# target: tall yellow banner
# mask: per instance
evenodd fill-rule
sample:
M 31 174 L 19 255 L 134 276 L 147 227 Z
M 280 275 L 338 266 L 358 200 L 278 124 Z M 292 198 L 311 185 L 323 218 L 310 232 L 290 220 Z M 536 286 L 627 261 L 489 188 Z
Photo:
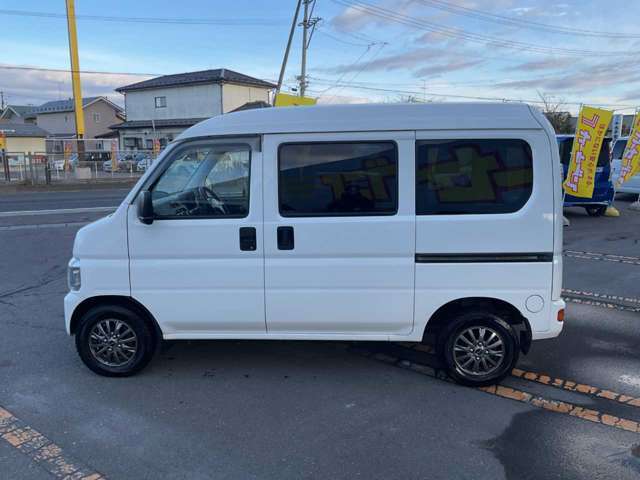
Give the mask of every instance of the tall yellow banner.
M 585 106 L 581 109 L 578 119 L 568 172 L 563 185 L 564 191 L 568 194 L 576 197 L 587 198 L 592 198 L 595 182 L 595 174 L 599 156 L 605 134 L 612 119 L 613 112 L 592 107 Z
M 620 175 L 617 180 L 617 184 L 618 188 L 623 182 L 630 180 L 635 174 L 640 173 L 640 114 L 637 114 L 634 120 L 633 127 L 625 148 L 622 160 Z

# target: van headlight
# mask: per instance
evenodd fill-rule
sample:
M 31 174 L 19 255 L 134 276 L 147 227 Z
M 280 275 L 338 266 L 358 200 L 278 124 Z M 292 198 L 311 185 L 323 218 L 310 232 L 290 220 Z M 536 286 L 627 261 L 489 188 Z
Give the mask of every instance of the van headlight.
M 68 265 L 68 270 L 67 274 L 68 286 L 70 290 L 75 291 L 79 290 L 81 286 L 81 274 L 80 263 L 78 259 L 72 258 Z

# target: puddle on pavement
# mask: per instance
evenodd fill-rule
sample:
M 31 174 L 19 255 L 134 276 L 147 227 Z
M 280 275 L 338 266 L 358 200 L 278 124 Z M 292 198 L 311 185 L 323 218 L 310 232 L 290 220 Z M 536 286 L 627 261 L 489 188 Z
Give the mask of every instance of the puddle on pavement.
M 535 410 L 514 415 L 508 427 L 498 436 L 481 443 L 480 446 L 493 454 L 496 459 L 503 465 L 506 480 L 531 480 L 543 478 L 608 478 L 638 480 L 640 473 L 640 444 L 635 444 L 630 448 L 629 435 L 634 435 L 627 432 L 612 430 L 601 430 L 608 427 L 594 425 L 587 422 L 578 421 L 574 418 L 543 411 Z

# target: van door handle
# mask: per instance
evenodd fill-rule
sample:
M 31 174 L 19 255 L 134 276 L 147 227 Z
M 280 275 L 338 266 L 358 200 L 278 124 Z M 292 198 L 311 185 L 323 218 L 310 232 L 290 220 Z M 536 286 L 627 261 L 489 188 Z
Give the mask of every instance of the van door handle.
M 239 236 L 240 250 L 245 251 L 255 251 L 257 247 L 256 234 L 256 227 L 241 227 L 239 231 Z
M 281 226 L 277 228 L 277 241 L 279 250 L 294 250 L 294 231 L 292 226 Z

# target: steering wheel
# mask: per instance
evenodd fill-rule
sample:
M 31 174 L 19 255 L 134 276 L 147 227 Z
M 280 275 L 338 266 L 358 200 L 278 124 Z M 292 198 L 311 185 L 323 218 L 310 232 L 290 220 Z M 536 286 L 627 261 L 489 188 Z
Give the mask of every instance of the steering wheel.
M 223 202 L 220 198 L 212 189 L 206 186 L 200 186 L 197 190 L 201 197 L 208 203 L 211 208 L 220 212 L 224 215 L 229 214 Z

